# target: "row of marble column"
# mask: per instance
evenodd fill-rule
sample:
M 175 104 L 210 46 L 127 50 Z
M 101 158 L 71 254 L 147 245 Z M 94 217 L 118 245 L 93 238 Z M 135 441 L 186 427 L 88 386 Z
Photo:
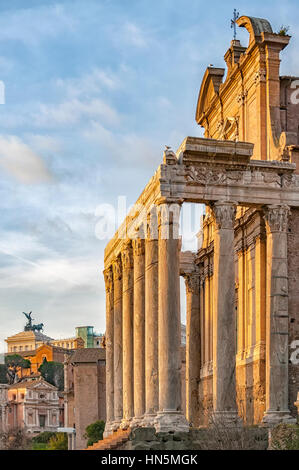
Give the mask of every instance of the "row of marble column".
M 268 424 L 292 420 L 288 406 L 288 270 L 287 237 L 288 219 L 290 211 L 289 206 L 283 205 L 268 205 L 264 209 L 267 236 L 266 249 L 266 356 L 266 381 L 265 385 L 266 407 L 263 421 Z M 234 230 L 236 204 L 219 202 L 212 206 L 214 218 L 213 323 L 213 419 L 227 422 L 238 421 L 236 397 L 236 322 L 235 313 Z M 193 272 L 185 275 L 187 300 L 186 349 L 186 414 L 188 422 L 199 425 L 198 385 L 200 378 L 200 289 L 200 276 L 196 267 Z
M 159 430 L 188 430 L 188 423 L 181 410 L 180 304 L 179 279 L 180 259 L 179 255 L 178 218 L 170 217 L 169 210 L 160 211 L 158 236 L 132 239 L 122 244 L 121 252 L 104 271 L 106 287 L 106 408 L 107 418 L 105 436 L 118 427 L 153 425 Z M 213 204 L 214 223 L 213 340 L 213 418 L 227 421 L 238 421 L 236 397 L 236 330 L 235 305 L 234 228 L 236 204 L 220 201 Z M 266 207 L 265 214 L 267 233 L 267 241 L 266 386 L 266 407 L 265 422 L 288 416 L 288 334 L 287 224 L 289 207 L 282 205 Z M 197 422 L 198 404 L 198 381 L 200 365 L 200 341 L 198 272 L 187 280 L 191 287 L 187 292 L 186 396 L 186 413 L 189 423 Z
M 178 216 L 174 217 L 173 212 L 166 203 L 159 207 L 159 218 L 151 217 L 145 231 L 139 230 L 139 234 L 146 233 L 146 238 L 137 237 L 122 243 L 121 252 L 104 271 L 106 290 L 106 387 L 107 419 L 105 436 L 118 427 L 137 426 L 155 426 L 160 430 L 172 429 L 174 425 L 180 429 L 187 429 L 188 425 L 181 408 L 181 382 L 180 371 L 181 365 L 180 346 L 181 338 L 180 327 L 179 264 L 180 241 L 178 235 Z M 153 227 L 158 219 L 157 232 Z

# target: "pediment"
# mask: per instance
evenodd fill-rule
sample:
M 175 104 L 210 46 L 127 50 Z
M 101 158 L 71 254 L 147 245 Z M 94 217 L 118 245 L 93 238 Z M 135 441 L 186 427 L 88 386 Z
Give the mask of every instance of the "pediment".
M 225 70 L 221 68 L 208 67 L 204 75 L 201 86 L 198 99 L 196 113 L 196 120 L 199 125 L 205 112 L 208 108 L 215 95 L 217 95 L 219 91 L 219 88 L 222 82 Z

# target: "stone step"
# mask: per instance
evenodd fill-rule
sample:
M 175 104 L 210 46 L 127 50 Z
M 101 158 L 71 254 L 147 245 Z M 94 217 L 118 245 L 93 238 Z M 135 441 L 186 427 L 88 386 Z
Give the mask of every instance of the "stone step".
M 86 450 L 111 450 L 116 449 L 121 445 L 125 443 L 129 438 L 131 430 L 126 430 L 118 429 L 115 431 L 109 436 L 88 447 Z

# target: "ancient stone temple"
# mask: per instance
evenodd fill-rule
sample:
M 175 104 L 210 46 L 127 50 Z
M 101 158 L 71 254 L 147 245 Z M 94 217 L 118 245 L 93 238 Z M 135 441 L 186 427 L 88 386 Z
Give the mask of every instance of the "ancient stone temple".
M 164 152 L 163 161 L 105 250 L 106 315 L 107 413 L 106 436 L 118 427 L 153 426 L 159 431 L 182 430 L 208 423 L 212 419 L 231 423 L 236 422 L 273 424 L 282 421 L 292 421 L 296 415 L 295 403 L 299 386 L 299 367 L 290 360 L 294 341 L 299 339 L 299 171 L 296 165 L 299 160 L 299 110 L 295 77 L 279 76 L 280 54 L 291 38 L 283 32 L 274 33 L 268 21 L 242 16 L 236 23 L 249 31 L 249 46 L 244 47 L 234 39 L 224 57 L 227 65 L 227 73 L 223 68 L 208 67 L 203 78 L 196 111 L 196 121 L 204 128 L 205 138 L 187 137 L 175 153 L 169 149 Z M 197 253 L 182 252 L 179 232 L 180 210 L 185 202 L 205 205 L 206 209 L 201 229 L 202 243 Z M 186 347 L 186 409 L 181 408 L 180 353 L 180 276 L 185 277 L 187 302 Z

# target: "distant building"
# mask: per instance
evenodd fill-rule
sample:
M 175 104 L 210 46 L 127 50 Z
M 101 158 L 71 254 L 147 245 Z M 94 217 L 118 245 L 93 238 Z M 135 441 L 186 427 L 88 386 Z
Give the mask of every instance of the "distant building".
M 9 337 L 5 340 L 7 344 L 7 353 L 21 353 L 29 351 L 35 351 L 39 347 L 44 344 L 50 343 L 53 339 L 47 336 L 40 332 L 29 330 L 31 331 L 23 331 L 14 335 Z
M 71 355 L 74 350 L 70 350 L 54 346 L 51 344 L 43 344 L 38 348 L 34 351 L 25 352 L 17 353 L 25 358 L 29 360 L 31 364 L 30 368 L 26 369 L 22 369 L 21 376 L 28 376 L 33 374 L 37 374 L 39 368 L 45 360 L 48 362 L 52 361 L 55 362 L 63 363 L 64 361 L 65 354 Z
M 25 379 L 18 383 L 8 386 L 7 393 L 8 404 L 7 423 L 8 429 L 23 429 L 29 433 L 38 433 L 44 431 L 56 431 L 59 426 L 64 424 L 60 422 L 60 415 L 61 415 L 58 389 L 39 376 Z
M 92 326 L 83 326 L 81 327 L 77 327 L 76 330 L 76 337 L 80 337 L 83 338 L 84 342 L 84 347 L 87 348 L 98 348 L 96 347 L 103 348 L 104 346 L 104 335 L 102 334 L 98 334 L 94 332 L 94 327 Z
M 65 426 L 76 428 L 76 449 L 82 449 L 86 447 L 86 440 L 84 437 L 85 430 L 88 425 L 98 420 L 105 421 L 106 417 L 106 350 L 101 348 L 87 348 L 76 350 L 70 357 L 66 357 L 65 366 L 65 388 L 64 393 L 65 415 Z
M 83 338 L 79 337 L 70 337 L 72 338 L 68 338 L 56 340 L 52 340 L 51 343 L 52 345 L 66 349 L 74 350 L 75 349 L 84 348 L 84 342 Z

